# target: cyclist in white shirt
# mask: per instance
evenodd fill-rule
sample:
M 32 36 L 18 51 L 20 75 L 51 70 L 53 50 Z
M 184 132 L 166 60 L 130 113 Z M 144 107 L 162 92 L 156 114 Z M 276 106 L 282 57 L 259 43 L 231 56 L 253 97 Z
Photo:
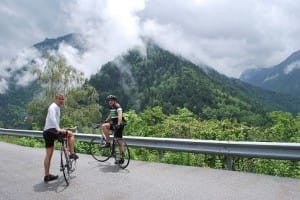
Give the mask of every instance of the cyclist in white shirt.
M 45 142 L 46 153 L 44 161 L 44 167 L 45 171 L 44 182 L 46 182 L 54 180 L 58 178 L 58 175 L 54 175 L 50 174 L 50 166 L 53 153 L 54 149 L 54 141 L 58 139 L 58 135 L 61 134 L 67 134 L 69 146 L 70 154 L 71 152 L 70 158 L 75 159 L 79 159 L 78 155 L 75 154 L 74 149 L 74 140 L 75 142 L 74 134 L 72 131 L 61 129 L 59 125 L 60 119 L 60 107 L 63 105 L 64 101 L 64 95 L 60 93 L 56 94 L 54 102 L 49 106 L 47 115 L 44 128 L 43 135 Z

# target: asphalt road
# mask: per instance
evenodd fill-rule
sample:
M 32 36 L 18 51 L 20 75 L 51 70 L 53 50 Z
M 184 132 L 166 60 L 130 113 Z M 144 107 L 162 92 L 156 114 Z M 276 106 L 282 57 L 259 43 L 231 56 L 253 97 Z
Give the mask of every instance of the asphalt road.
M 136 161 L 132 161 L 127 169 L 123 170 L 113 164 L 113 161 L 102 163 L 96 161 L 89 155 L 79 154 L 80 157 L 77 163 L 77 168 L 72 177 L 70 185 L 66 186 L 62 174 L 59 170 L 59 151 L 54 152 L 51 170 L 52 173 L 61 175 L 58 180 L 47 184 L 43 182 L 43 169 L 44 149 L 39 149 L 19 146 L 0 142 L 0 200 L 21 200 L 25 199 L 32 200 L 81 200 L 85 199 L 92 200 L 181 200 L 213 200 L 217 199 L 228 200 L 257 200 L 261 199 L 268 200 L 300 200 L 300 179 L 294 179 L 255 174 L 205 168 L 153 163 Z

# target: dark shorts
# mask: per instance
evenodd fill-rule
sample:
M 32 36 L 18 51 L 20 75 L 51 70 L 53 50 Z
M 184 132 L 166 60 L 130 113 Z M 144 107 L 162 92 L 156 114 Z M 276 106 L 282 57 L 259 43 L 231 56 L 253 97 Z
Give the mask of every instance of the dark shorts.
M 45 141 L 45 146 L 46 148 L 51 147 L 55 146 L 54 145 L 54 141 L 57 140 L 59 135 L 56 129 L 54 128 L 50 129 L 48 129 L 44 131 L 43 132 L 43 137 Z
M 119 128 L 115 130 L 115 126 L 117 125 L 112 123 L 110 125 L 110 130 L 114 130 L 116 131 L 115 132 L 114 136 L 117 138 L 122 138 L 123 134 L 124 125 L 120 125 L 120 127 Z

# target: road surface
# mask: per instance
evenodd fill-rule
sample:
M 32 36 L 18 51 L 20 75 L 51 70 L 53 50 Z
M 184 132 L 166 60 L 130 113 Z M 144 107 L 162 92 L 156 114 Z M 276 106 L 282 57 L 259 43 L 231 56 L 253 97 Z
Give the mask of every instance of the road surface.
M 60 175 L 58 180 L 47 184 L 43 182 L 44 171 L 43 167 L 44 149 L 26 147 L 0 142 L 0 200 L 73 200 L 170 200 L 247 200 L 300 200 L 300 179 L 287 178 L 256 174 L 204 168 L 136 161 L 132 161 L 127 169 L 123 170 L 113 164 L 113 160 L 103 163 L 97 162 L 89 155 L 79 154 L 80 157 L 77 163 L 77 168 L 72 177 L 70 185 L 66 186 L 62 174 L 59 170 L 59 151 L 54 152 L 51 168 L 51 173 Z

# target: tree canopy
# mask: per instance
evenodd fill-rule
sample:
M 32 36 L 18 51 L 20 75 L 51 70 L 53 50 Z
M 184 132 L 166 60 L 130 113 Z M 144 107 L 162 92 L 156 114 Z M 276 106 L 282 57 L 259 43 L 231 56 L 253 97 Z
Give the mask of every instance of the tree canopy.
M 43 129 L 45 119 L 47 112 L 47 108 L 54 99 L 56 93 L 63 93 L 65 96 L 65 102 L 63 108 L 61 120 L 61 127 L 70 127 L 76 125 L 80 127 L 83 127 L 94 121 L 101 119 L 101 107 L 98 102 L 99 98 L 99 94 L 92 86 L 87 83 L 85 83 L 84 74 L 75 69 L 74 67 L 66 64 L 66 60 L 62 57 L 58 57 L 47 54 L 47 63 L 45 67 L 38 66 L 34 69 L 33 73 L 37 75 L 38 82 L 42 88 L 44 88 L 43 92 L 28 103 L 29 117 L 33 129 L 37 129 L 39 130 Z

